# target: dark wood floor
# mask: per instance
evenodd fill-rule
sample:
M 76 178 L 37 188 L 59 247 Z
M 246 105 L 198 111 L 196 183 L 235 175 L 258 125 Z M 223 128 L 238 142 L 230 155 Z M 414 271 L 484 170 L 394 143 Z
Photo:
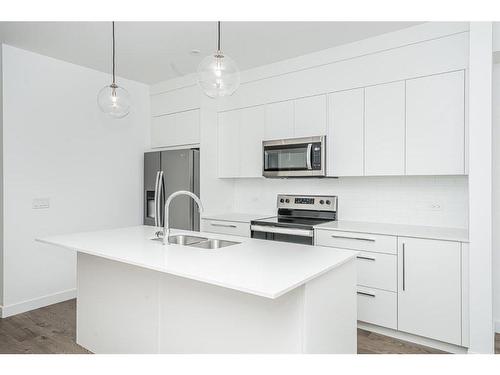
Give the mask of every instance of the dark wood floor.
M 37 353 L 44 354 L 59 353 L 86 354 L 90 352 L 75 343 L 76 305 L 74 300 L 64 302 L 0 320 L 0 354 Z M 359 329 L 358 334 L 358 353 L 363 354 L 418 354 L 445 353 L 434 349 L 418 345 Z M 500 354 L 500 335 L 496 334 L 496 352 Z

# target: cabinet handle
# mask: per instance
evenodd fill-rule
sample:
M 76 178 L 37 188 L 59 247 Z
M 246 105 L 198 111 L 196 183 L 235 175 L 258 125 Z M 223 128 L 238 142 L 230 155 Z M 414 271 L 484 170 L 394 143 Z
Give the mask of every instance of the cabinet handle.
M 374 294 L 369 293 L 365 292 L 357 291 L 357 294 L 360 295 L 366 296 L 374 298 L 377 296 Z
M 211 226 L 220 227 L 230 228 L 234 228 L 238 227 L 236 225 L 228 224 L 218 224 L 212 223 L 210 224 Z
M 331 235 L 332 238 L 347 239 L 358 240 L 362 241 L 375 242 L 375 239 L 370 238 L 354 237 L 343 236 L 335 235 Z
M 368 257 L 362 256 L 357 256 L 357 259 L 367 260 L 371 261 L 375 261 L 377 259 L 375 258 Z
M 405 243 L 402 243 L 402 290 L 405 291 L 406 287 L 406 283 L 405 278 L 406 280 L 405 263 Z

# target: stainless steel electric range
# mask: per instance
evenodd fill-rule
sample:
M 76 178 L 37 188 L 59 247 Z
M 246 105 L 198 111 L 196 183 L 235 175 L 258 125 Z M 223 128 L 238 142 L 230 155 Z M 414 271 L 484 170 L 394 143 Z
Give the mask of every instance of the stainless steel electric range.
M 278 216 L 259 220 L 253 220 L 251 223 L 251 237 L 253 238 L 296 243 L 314 245 L 314 232 L 313 227 L 319 224 L 337 220 L 337 211 L 338 201 L 337 196 L 295 195 L 283 195 L 279 194 L 277 198 L 277 202 Z

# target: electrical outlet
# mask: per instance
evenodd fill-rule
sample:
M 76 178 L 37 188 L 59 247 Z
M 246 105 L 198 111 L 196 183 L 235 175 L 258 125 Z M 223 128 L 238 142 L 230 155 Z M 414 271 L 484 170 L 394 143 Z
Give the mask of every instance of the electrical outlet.
M 442 205 L 438 203 L 430 203 L 428 207 L 430 209 L 428 210 L 435 211 L 441 211 L 442 209 Z
M 50 206 L 50 199 L 48 198 L 34 198 L 32 202 L 32 209 L 48 209 Z

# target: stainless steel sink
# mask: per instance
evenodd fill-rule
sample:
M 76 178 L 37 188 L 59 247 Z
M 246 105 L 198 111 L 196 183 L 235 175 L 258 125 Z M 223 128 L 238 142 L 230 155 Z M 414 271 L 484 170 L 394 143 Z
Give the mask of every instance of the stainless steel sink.
M 175 244 L 188 246 L 191 245 L 204 241 L 208 240 L 207 239 L 206 237 L 202 237 L 186 235 L 171 235 L 173 236 L 169 236 L 169 241 L 167 241 L 171 244 Z M 153 240 L 160 241 L 164 240 L 160 237 L 157 237 L 152 239 Z
M 192 244 L 188 246 L 195 247 L 205 249 L 217 249 L 221 248 L 238 244 L 240 244 L 240 242 L 231 241 L 225 240 L 214 239 L 210 239 L 208 240 Z

